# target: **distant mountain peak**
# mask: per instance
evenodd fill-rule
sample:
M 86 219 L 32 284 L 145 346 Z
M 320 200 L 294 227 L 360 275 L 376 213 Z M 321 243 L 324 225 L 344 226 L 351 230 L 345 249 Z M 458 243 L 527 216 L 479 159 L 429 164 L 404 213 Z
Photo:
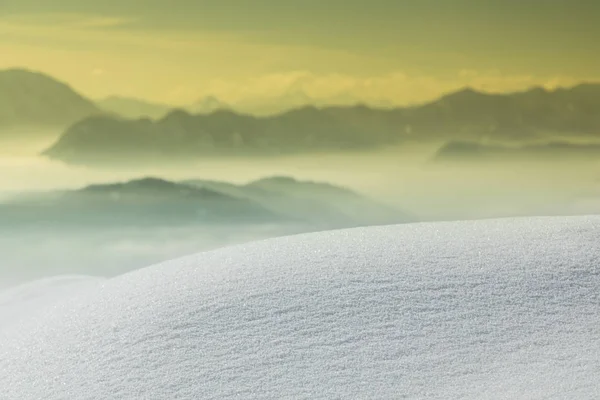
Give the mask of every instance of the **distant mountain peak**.
M 322 115 L 322 109 L 315 105 L 304 105 L 297 107 L 284 112 L 274 117 L 285 116 L 289 116 L 309 118 L 314 116 L 321 117 Z
M 126 188 L 130 189 L 147 190 L 171 190 L 183 185 L 163 179 L 155 177 L 143 177 L 145 178 L 136 179 L 125 182 L 119 183 L 98 184 L 90 185 L 80 190 L 83 192 L 100 192 Z
M 185 119 L 189 118 L 193 116 L 190 112 L 184 109 L 180 108 L 175 108 L 168 112 L 161 120 L 162 121 L 177 120 Z
M 93 102 L 76 92 L 67 84 L 43 73 L 22 68 L 14 68 L 6 70 L 0 70 L 0 124 L 4 126 L 67 126 L 86 117 L 102 113 Z
M 2 84 L 6 85 L 12 81 L 13 84 L 27 84 L 30 89 L 35 89 L 35 85 L 41 85 L 70 91 L 75 95 L 79 97 L 83 100 L 91 102 L 79 94 L 75 92 L 73 88 L 67 83 L 57 79 L 45 73 L 39 71 L 22 68 L 11 68 L 13 69 L 0 70 L 0 85 Z
M 256 180 L 249 183 L 245 186 L 252 187 L 259 187 L 282 188 L 293 187 L 297 188 L 306 187 L 311 187 L 315 188 L 318 187 L 322 189 L 330 190 L 341 193 L 348 193 L 352 191 L 344 187 L 335 185 L 329 183 L 306 180 L 300 180 L 290 176 L 277 175 L 275 176 L 267 177 Z
M 208 95 L 197 100 L 194 104 L 201 105 L 219 105 L 223 103 L 216 97 L 217 96 L 212 95 Z
M 166 104 L 155 103 L 153 102 L 137 98 L 128 97 L 119 95 L 112 95 L 98 101 L 98 104 L 101 108 L 124 117 L 136 119 L 144 118 L 159 119 L 165 116 L 172 107 Z
M 468 100 L 479 99 L 479 98 L 492 96 L 492 94 L 477 90 L 470 86 L 466 86 L 456 91 L 446 94 L 440 100 L 452 101 L 453 100 Z
M 542 86 L 534 86 L 527 90 L 528 92 L 537 93 L 550 93 L 550 91 L 544 87 Z
M 250 184 L 276 183 L 277 184 L 294 184 L 299 182 L 298 180 L 293 177 L 280 175 L 282 176 L 272 176 L 263 178 L 250 182 Z
M 212 113 L 219 110 L 226 109 L 230 109 L 229 105 L 221 101 L 220 99 L 213 95 L 208 95 L 198 100 L 193 104 L 189 107 L 190 111 L 194 113 L 199 113 L 203 114 Z
M 150 176 L 132 180 L 126 183 L 133 186 L 152 187 L 160 188 L 165 187 L 170 187 L 177 186 L 180 184 L 157 177 Z
M 459 95 L 463 94 L 465 95 L 481 94 L 483 93 L 478 90 L 477 90 L 471 86 L 467 85 L 456 91 L 455 93 Z
M 364 102 L 358 102 L 351 106 L 350 107 L 350 108 L 356 111 L 365 112 L 371 111 L 375 109 L 376 108 Z
M 24 78 L 45 79 L 57 82 L 59 81 L 47 74 L 40 71 L 23 68 L 8 68 L 10 69 L 0 70 L 0 74 L 14 78 L 18 77 L 19 78 Z

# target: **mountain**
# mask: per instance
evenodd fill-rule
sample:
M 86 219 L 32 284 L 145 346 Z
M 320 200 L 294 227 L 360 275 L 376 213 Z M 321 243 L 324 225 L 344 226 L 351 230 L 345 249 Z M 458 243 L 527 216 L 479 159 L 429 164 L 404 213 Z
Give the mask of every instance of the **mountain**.
M 540 144 L 517 146 L 513 146 L 485 144 L 474 142 L 453 141 L 446 144 L 440 148 L 434 157 L 434 162 L 458 162 L 481 161 L 504 161 L 511 160 L 534 161 L 548 160 L 557 161 L 569 161 L 590 159 L 600 160 L 600 143 L 582 143 L 552 142 Z
M 345 121 L 332 114 L 313 107 L 305 107 L 273 117 L 255 117 L 226 110 L 219 110 L 209 114 L 193 115 L 183 109 L 174 110 L 158 121 L 144 120 L 127 120 L 105 116 L 88 118 L 71 126 L 56 143 L 42 153 L 46 156 L 75 164 L 125 164 L 165 162 L 184 162 L 194 160 L 201 156 L 222 155 L 264 155 L 316 151 L 333 151 L 371 147 L 374 140 L 359 127 Z
M 302 108 L 310 106 L 320 106 L 319 102 L 300 89 L 294 89 L 278 95 L 270 96 L 268 95 L 255 98 L 248 98 L 240 101 L 235 104 L 236 109 L 249 114 L 257 116 L 264 116 L 266 117 L 284 113 L 297 108 Z
M 55 127 L 63 128 L 85 118 L 103 113 L 92 101 L 80 95 L 67 85 L 41 73 L 20 69 L 0 70 L 0 128 L 12 128 L 22 126 Z
M 294 88 L 278 95 L 265 96 L 254 98 L 246 98 L 235 103 L 233 109 L 256 116 L 271 116 L 283 113 L 294 109 L 312 106 L 321 108 L 334 107 L 350 107 L 364 103 L 364 99 L 349 91 L 341 92 L 334 95 L 323 97 L 312 97 L 303 90 L 299 88 Z M 393 103 L 384 99 L 370 99 L 368 103 L 371 107 L 380 108 L 394 108 Z
M 180 109 L 192 114 L 209 114 L 219 110 L 227 110 L 232 108 L 227 104 L 222 102 L 217 98 L 213 96 L 208 96 L 200 99 L 189 106 L 179 107 L 164 104 L 156 103 L 134 98 L 118 96 L 111 96 L 96 102 L 100 108 L 128 119 L 145 119 L 149 118 L 155 120 L 163 118 L 176 109 Z
M 415 221 L 416 219 L 407 213 L 364 196 L 349 189 L 321 182 L 300 181 L 290 177 L 276 176 L 258 180 L 244 185 L 237 185 L 211 181 L 193 180 L 184 182 L 194 186 L 222 192 L 240 198 L 247 198 L 257 202 L 276 213 L 300 220 L 309 222 L 314 225 L 322 225 L 328 227 L 336 227 L 400 223 Z
M 253 200 L 235 197 L 220 192 L 155 178 L 145 178 L 122 183 L 92 185 L 79 190 L 43 194 L 17 198 L 0 205 L 0 219 L 8 225 L 34 224 L 38 226 L 46 224 L 72 225 L 92 227 L 110 225 L 139 225 L 146 226 L 163 225 L 230 224 L 282 222 L 290 220 L 267 209 Z
M 244 185 L 236 185 L 224 182 L 194 180 L 176 182 L 150 177 L 126 182 L 92 185 L 78 190 L 46 193 L 16 197 L 0 204 L 0 218 L 7 226 L 25 224 L 51 224 L 87 226 L 110 225 L 188 225 L 262 223 L 299 224 L 309 228 L 335 228 L 364 225 L 407 222 L 415 220 L 407 214 L 347 189 L 323 183 L 298 181 L 287 177 L 267 178 Z
M 496 94 L 484 93 L 468 88 L 452 93 L 425 105 L 406 108 L 377 109 L 361 105 L 346 107 L 302 107 L 273 116 L 259 117 L 237 113 L 230 110 L 219 110 L 209 114 L 194 115 L 182 110 L 174 110 L 159 121 L 127 121 L 108 117 L 85 119 L 70 127 L 58 141 L 43 153 L 47 156 L 71 163 L 93 164 L 98 163 L 135 163 L 147 160 L 179 161 L 192 160 L 212 155 L 258 155 L 371 149 L 410 141 L 472 141 L 493 140 L 517 144 L 533 141 L 580 138 L 600 140 L 600 84 L 583 84 L 570 88 L 551 91 L 540 88 L 509 94 Z
M 527 91 L 509 94 L 497 94 L 481 93 L 469 88 L 448 95 L 435 102 L 411 111 L 421 125 L 429 124 L 429 128 L 438 129 L 443 126 L 447 132 L 453 132 L 455 136 L 474 139 L 492 138 L 505 140 L 543 137 L 549 133 L 589 135 L 597 136 L 600 132 L 600 84 L 583 84 L 567 89 L 547 90 L 543 88 L 533 88 Z
M 126 118 L 135 119 L 147 118 L 156 119 L 164 117 L 173 107 L 163 104 L 153 103 L 138 99 L 118 96 L 113 96 L 97 101 L 98 106 L 102 109 Z
M 212 113 L 219 110 L 226 110 L 231 109 L 231 107 L 214 96 L 207 96 L 200 99 L 185 109 L 192 113 L 201 114 L 205 114 Z

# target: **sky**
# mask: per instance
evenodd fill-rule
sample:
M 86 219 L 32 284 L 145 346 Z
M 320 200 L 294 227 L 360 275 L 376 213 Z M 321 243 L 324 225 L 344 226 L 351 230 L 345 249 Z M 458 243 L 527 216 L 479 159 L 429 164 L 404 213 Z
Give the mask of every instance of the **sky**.
M 44 72 L 68 83 L 83 94 L 93 98 L 119 95 L 172 104 L 186 104 L 211 94 L 230 104 L 274 97 L 284 101 L 299 96 L 332 101 L 360 100 L 368 103 L 382 102 L 400 105 L 419 103 L 464 86 L 495 92 L 522 90 L 532 86 L 569 86 L 579 82 L 600 80 L 600 53 L 596 50 L 600 35 L 600 2 L 595 0 L 336 0 L 101 0 L 0 0 L 0 68 L 22 67 Z

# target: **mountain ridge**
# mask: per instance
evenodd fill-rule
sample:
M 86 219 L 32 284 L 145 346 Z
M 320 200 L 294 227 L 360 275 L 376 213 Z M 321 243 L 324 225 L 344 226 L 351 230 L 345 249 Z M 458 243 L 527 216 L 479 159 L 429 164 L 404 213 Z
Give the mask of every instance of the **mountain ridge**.
M 509 146 L 497 144 L 488 144 L 475 142 L 457 141 L 450 141 L 441 147 L 436 153 L 432 162 L 470 162 L 493 161 L 535 161 L 572 162 L 574 159 L 580 161 L 586 159 L 600 159 L 600 143 L 572 143 L 561 141 L 552 141 L 540 144 L 532 144 L 520 146 Z
M 105 117 L 104 123 L 92 118 L 81 121 L 67 129 L 61 138 L 44 152 L 46 156 L 70 163 L 92 164 L 135 163 L 143 159 L 180 160 L 197 160 L 203 157 L 227 155 L 259 155 L 375 149 L 381 147 L 400 144 L 408 140 L 437 140 L 441 141 L 464 140 L 475 141 L 489 139 L 520 142 L 524 140 L 553 139 L 557 136 L 583 136 L 600 140 L 600 84 L 587 83 L 567 89 L 547 90 L 538 88 L 507 94 L 486 93 L 467 88 L 450 93 L 424 105 L 404 108 L 378 109 L 363 105 L 347 107 L 328 107 L 304 106 L 272 116 L 254 116 L 225 109 L 220 109 L 207 114 L 195 114 L 182 110 L 173 110 L 161 119 L 154 121 L 143 120 L 137 121 Z
M 242 185 L 225 182 L 197 180 L 173 181 L 151 176 L 120 182 L 93 184 L 74 190 L 48 192 L 18 197 L 0 204 L 0 218 L 8 224 L 53 222 L 61 224 L 100 224 L 105 225 L 194 224 L 287 223 L 303 224 L 312 227 L 335 228 L 376 224 L 410 222 L 416 220 L 406 213 L 380 203 L 352 190 L 327 183 L 303 181 L 288 177 L 269 177 Z
M 539 86 L 512 93 L 490 93 L 467 87 L 451 92 L 424 104 L 407 107 L 381 108 L 360 104 L 349 106 L 329 106 L 305 105 L 273 115 L 255 116 L 224 107 L 218 99 L 210 96 L 199 102 L 209 107 L 208 112 L 194 113 L 188 109 L 171 108 L 154 120 L 148 117 L 128 118 L 110 113 L 79 94 L 68 85 L 45 74 L 24 69 L 0 70 L 0 126 L 27 125 L 61 125 L 67 127 L 56 141 L 42 152 L 44 156 L 68 163 L 89 165 L 134 164 L 158 161 L 184 163 L 205 157 L 226 155 L 245 156 L 370 150 L 416 140 L 485 142 L 490 141 L 506 141 L 520 144 L 524 141 L 553 141 L 581 136 L 591 140 L 600 140 L 600 83 L 585 82 L 566 88 L 548 89 Z

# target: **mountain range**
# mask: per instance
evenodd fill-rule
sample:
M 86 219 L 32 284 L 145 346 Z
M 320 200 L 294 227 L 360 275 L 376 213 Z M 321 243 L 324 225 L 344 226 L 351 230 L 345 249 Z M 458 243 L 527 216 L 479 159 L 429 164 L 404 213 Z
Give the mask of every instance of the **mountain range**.
M 362 105 L 347 107 L 304 107 L 273 116 L 259 117 L 237 113 L 230 110 L 218 110 L 209 114 L 192 114 L 183 110 L 175 110 L 158 120 L 125 120 L 104 116 L 87 118 L 71 126 L 56 143 L 43 153 L 48 157 L 75 164 L 113 164 L 152 161 L 182 161 L 217 155 L 261 155 L 373 149 L 413 141 L 451 141 L 496 142 L 522 145 L 531 142 L 583 139 L 600 141 L 600 84 L 583 84 L 570 88 L 550 91 L 540 88 L 509 94 L 492 94 L 466 89 L 448 95 L 425 105 L 407 108 L 377 109 Z
M 409 214 L 383 204 L 345 188 L 318 182 L 303 182 L 287 177 L 275 177 L 262 179 L 242 186 L 223 182 L 196 180 L 177 182 L 151 177 L 126 182 L 91 185 L 81 189 L 20 196 L 0 204 L 0 218 L 6 226 L 40 225 L 59 226 L 177 226 L 194 225 L 289 224 L 304 225 L 313 229 L 320 229 L 407 222 L 416 220 Z
M 219 110 L 232 110 L 240 113 L 258 116 L 271 116 L 283 113 L 293 109 L 301 108 L 310 106 L 325 107 L 333 105 L 342 105 L 347 106 L 359 104 L 360 100 L 350 94 L 342 94 L 321 99 L 313 98 L 301 90 L 296 89 L 279 94 L 254 98 L 246 98 L 230 104 L 212 95 L 203 97 L 190 104 L 176 106 L 163 103 L 150 102 L 136 98 L 119 96 L 112 96 L 96 101 L 99 107 L 111 113 L 132 119 L 139 119 L 143 118 L 158 119 L 162 118 L 170 111 L 177 108 L 184 110 L 192 114 L 207 114 Z M 379 108 L 393 108 L 392 102 L 380 100 L 372 104 Z
M 43 154 L 48 157 L 75 164 L 132 164 L 161 161 L 184 162 L 210 156 L 229 155 L 264 155 L 374 149 L 410 141 L 463 142 L 520 146 L 536 143 L 571 142 L 574 138 L 595 142 L 600 141 L 600 84 L 584 83 L 573 87 L 548 90 L 539 87 L 520 92 L 505 94 L 484 93 L 468 88 L 447 95 L 423 105 L 401 108 L 375 108 L 364 105 L 346 106 L 304 106 L 274 115 L 258 116 L 237 112 L 215 97 L 207 97 L 184 109 L 170 109 L 166 106 L 131 99 L 114 97 L 95 103 L 77 93 L 67 85 L 40 73 L 17 69 L 0 72 L 0 127 L 23 126 L 67 126 L 63 133 Z M 129 109 L 118 116 L 117 109 Z M 140 116 L 150 114 L 156 119 Z
M 438 162 L 509 161 L 534 161 L 551 160 L 555 162 L 559 160 L 566 161 L 593 159 L 600 159 L 600 143 L 572 143 L 561 141 L 518 146 L 511 146 L 495 144 L 488 144 L 473 142 L 452 141 L 441 147 L 436 154 L 433 161 Z
M 142 119 L 146 118 L 155 119 L 160 119 L 166 116 L 169 112 L 177 107 L 164 104 L 150 102 L 134 98 L 118 96 L 111 96 L 97 101 L 99 107 L 109 113 L 131 119 Z M 192 113 L 205 114 L 213 112 L 220 109 L 229 109 L 232 107 L 213 96 L 207 96 L 183 108 L 185 111 Z
M 126 118 L 135 119 L 148 118 L 155 119 L 159 119 L 165 116 L 172 109 L 168 105 L 150 102 L 135 98 L 119 96 L 111 96 L 96 101 L 97 106 L 107 112 L 115 114 Z

